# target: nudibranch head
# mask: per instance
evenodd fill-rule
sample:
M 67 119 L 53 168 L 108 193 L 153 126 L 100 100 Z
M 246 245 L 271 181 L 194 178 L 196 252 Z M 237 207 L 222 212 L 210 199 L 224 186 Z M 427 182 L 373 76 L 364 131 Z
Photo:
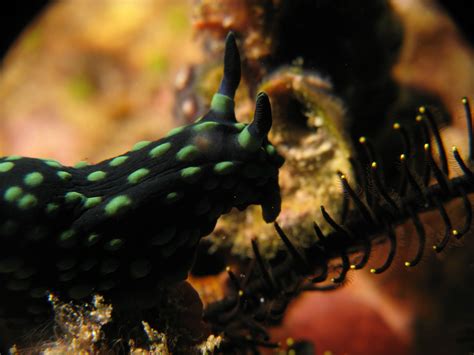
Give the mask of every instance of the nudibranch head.
M 257 96 L 254 117 L 250 124 L 240 123 L 236 120 L 234 109 L 234 96 L 240 81 L 240 58 L 233 34 L 227 36 L 226 42 L 224 64 L 224 75 L 217 93 L 213 96 L 209 112 L 197 120 L 194 124 L 171 131 L 169 137 L 179 143 L 172 145 L 185 146 L 176 155 L 177 159 L 182 161 L 193 160 L 202 164 L 214 163 L 213 174 L 225 179 L 232 177 L 238 180 L 234 196 L 233 206 L 242 209 L 251 204 L 261 204 L 264 221 L 270 222 L 275 220 L 280 211 L 281 200 L 278 182 L 278 172 L 284 161 L 275 148 L 269 141 L 267 136 L 272 124 L 272 115 L 269 97 L 262 91 Z

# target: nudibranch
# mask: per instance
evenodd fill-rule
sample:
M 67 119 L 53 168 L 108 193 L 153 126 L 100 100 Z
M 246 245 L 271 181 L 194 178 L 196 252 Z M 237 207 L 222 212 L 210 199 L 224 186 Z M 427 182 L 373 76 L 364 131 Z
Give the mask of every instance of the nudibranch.
M 261 205 L 264 221 L 271 222 L 279 215 L 281 200 L 277 174 L 284 161 L 266 137 L 272 125 L 271 105 L 268 96 L 264 92 L 258 93 L 253 121 L 249 124 L 237 122 L 234 111 L 234 96 L 240 81 L 240 57 L 233 33 L 226 38 L 223 78 L 217 93 L 213 97 L 209 112 L 190 125 L 176 128 L 160 140 L 139 142 L 127 153 L 92 165 L 64 166 L 57 161 L 16 156 L 3 157 L 0 163 L 0 318 L 25 317 L 32 319 L 49 310 L 44 293 L 49 291 L 66 299 L 82 300 L 98 292 L 113 302 L 127 302 L 164 285 L 184 280 L 193 262 L 196 247 L 200 239 L 212 232 L 218 218 L 235 207 L 241 210 L 252 204 Z

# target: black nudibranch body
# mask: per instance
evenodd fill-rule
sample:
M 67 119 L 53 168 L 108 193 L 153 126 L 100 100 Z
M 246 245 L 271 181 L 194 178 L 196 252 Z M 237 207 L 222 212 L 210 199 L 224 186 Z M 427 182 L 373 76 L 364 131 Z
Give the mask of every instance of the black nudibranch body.
M 226 40 L 224 76 L 218 92 L 214 95 L 210 111 L 192 125 L 173 129 L 165 138 L 152 142 L 138 142 L 132 150 L 120 156 L 93 165 L 66 167 L 55 161 L 14 156 L 0 158 L 0 309 L 0 317 L 32 317 L 50 309 L 45 302 L 45 292 L 49 291 L 68 299 L 83 299 L 95 293 L 103 294 L 114 303 L 114 299 L 126 299 L 137 292 L 185 279 L 193 261 L 197 243 L 214 229 L 217 219 L 234 207 L 243 209 L 252 204 L 261 204 L 265 221 L 273 221 L 279 213 L 281 204 L 277 173 L 284 161 L 267 139 L 272 122 L 270 103 L 265 93 L 258 94 L 254 119 L 249 125 L 237 122 L 234 113 L 234 95 L 240 80 L 240 58 L 234 37 L 231 33 Z

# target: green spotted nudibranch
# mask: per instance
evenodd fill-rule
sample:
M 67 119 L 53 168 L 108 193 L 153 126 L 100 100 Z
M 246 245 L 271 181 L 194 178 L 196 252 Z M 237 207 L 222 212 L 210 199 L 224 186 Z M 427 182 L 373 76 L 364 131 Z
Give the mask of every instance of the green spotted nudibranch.
M 209 112 L 193 124 L 173 129 L 165 138 L 152 142 L 139 142 L 127 153 L 94 165 L 65 166 L 55 161 L 13 156 L 0 158 L 0 313 L 1 317 L 42 314 L 45 291 L 50 291 L 71 299 L 82 299 L 96 292 L 104 295 L 113 301 L 126 299 L 160 286 L 185 279 L 193 261 L 197 243 L 214 229 L 217 219 L 234 207 L 243 209 L 252 204 L 261 204 L 264 219 L 269 223 L 279 215 L 281 201 L 277 174 L 284 161 L 267 138 L 272 122 L 270 102 L 266 94 L 260 93 L 257 97 L 254 119 L 250 124 L 237 123 L 234 112 L 234 95 L 240 81 L 240 58 L 234 37 L 231 33 L 227 38 L 224 62 L 224 75 L 218 91 L 213 98 Z

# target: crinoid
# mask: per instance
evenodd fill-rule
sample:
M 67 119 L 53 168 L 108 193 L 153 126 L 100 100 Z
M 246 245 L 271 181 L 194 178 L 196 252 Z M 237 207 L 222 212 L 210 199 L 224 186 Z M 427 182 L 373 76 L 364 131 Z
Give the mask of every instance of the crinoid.
M 394 229 L 399 225 L 412 223 L 416 231 L 417 246 L 412 256 L 405 262 L 405 266 L 411 268 L 418 265 L 429 248 L 436 253 L 442 253 L 450 242 L 462 239 L 470 232 L 472 221 L 472 206 L 468 195 L 474 192 L 474 174 L 472 170 L 474 149 L 471 108 L 467 98 L 463 98 L 467 127 L 468 152 L 464 159 L 456 146 L 452 146 L 452 156 L 461 175 L 457 176 L 452 175 L 444 145 L 437 123 L 430 109 L 421 106 L 417 115 L 415 131 L 409 130 L 396 123 L 392 126 L 400 135 L 404 148 L 400 155 L 398 182 L 393 186 L 388 185 L 374 148 L 365 137 L 360 137 L 361 154 L 351 160 L 355 166 L 357 181 L 350 183 L 342 171 L 338 173 L 344 193 L 342 202 L 345 212 L 341 221 L 336 221 L 321 205 L 321 213 L 327 224 L 331 226 L 332 232 L 324 234 L 318 224 L 314 224 L 315 244 L 306 249 L 296 248 L 276 221 L 274 225 L 277 234 L 285 245 L 287 250 L 271 260 L 266 260 L 262 257 L 256 240 L 251 241 L 255 257 L 248 264 L 243 281 L 228 267 L 229 282 L 231 291 L 228 299 L 210 304 L 205 311 L 205 319 L 212 324 L 214 332 L 225 333 L 224 348 L 257 350 L 258 346 L 279 347 L 272 341 L 265 327 L 279 323 L 290 300 L 303 291 L 324 291 L 333 290 L 344 285 L 348 271 L 366 268 L 375 245 L 388 243 L 389 251 L 383 263 L 369 269 L 372 274 L 379 274 L 389 269 L 395 259 L 399 236 Z M 420 215 L 430 211 L 437 211 L 444 226 L 441 239 L 428 234 Z M 447 213 L 445 205 L 454 200 L 462 202 L 464 220 L 458 227 Z M 353 187 L 356 183 L 360 186 L 360 193 Z M 433 244 L 429 247 L 427 241 L 433 239 Z M 433 140 L 437 155 L 433 149 Z

